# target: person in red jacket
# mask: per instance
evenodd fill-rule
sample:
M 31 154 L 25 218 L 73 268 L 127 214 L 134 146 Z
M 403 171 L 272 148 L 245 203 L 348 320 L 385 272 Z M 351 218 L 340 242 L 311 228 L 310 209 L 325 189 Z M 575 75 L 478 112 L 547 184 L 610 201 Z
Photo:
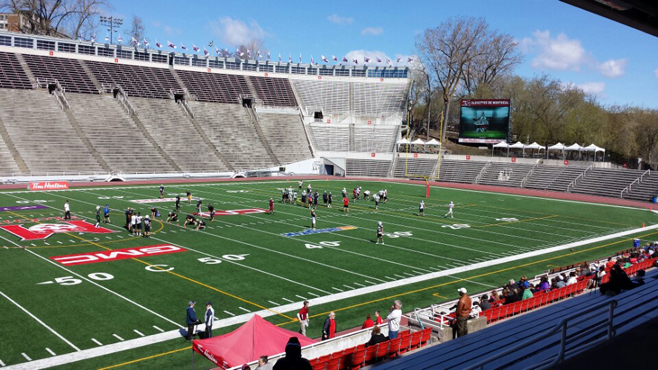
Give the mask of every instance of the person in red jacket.
M 346 197 L 345 196 L 343 200 L 344 206 L 344 210 L 343 208 L 344 213 L 349 213 L 349 199 Z
M 328 316 L 323 325 L 322 340 L 326 340 L 335 337 L 336 329 L 335 314 L 332 310 Z
M 274 205 L 273 198 L 270 198 L 269 203 L 269 212 L 267 213 L 272 214 L 274 212 L 273 207 L 274 209 Z
M 362 326 L 362 329 L 370 328 L 374 326 L 374 323 L 372 319 L 370 314 L 368 314 L 365 321 L 364 322 Z
M 378 309 L 375 313 L 376 320 L 375 320 L 377 325 L 381 325 L 383 323 L 383 319 L 380 315 L 380 311 Z

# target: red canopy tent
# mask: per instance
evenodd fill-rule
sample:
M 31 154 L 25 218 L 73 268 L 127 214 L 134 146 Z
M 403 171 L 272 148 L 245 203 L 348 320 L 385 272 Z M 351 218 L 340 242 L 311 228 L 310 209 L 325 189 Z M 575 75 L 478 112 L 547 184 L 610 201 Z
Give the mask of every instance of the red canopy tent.
M 287 343 L 291 336 L 297 337 L 302 347 L 315 343 L 316 341 L 295 332 L 275 326 L 258 315 L 254 315 L 248 322 L 232 332 L 216 337 L 193 341 L 193 350 L 205 357 L 220 367 L 226 369 L 256 360 L 263 355 L 270 356 L 284 352 Z

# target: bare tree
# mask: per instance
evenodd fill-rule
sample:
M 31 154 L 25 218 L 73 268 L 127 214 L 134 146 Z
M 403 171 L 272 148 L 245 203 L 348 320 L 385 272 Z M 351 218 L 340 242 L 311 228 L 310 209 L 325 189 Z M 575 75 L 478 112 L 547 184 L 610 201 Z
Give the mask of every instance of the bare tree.
M 98 17 L 104 9 L 110 8 L 107 0 L 75 0 L 75 12 L 70 17 L 68 21 L 69 25 L 67 28 L 70 36 L 75 39 L 79 38 L 88 39 L 95 34 L 95 31 L 98 27 Z
M 518 50 L 518 45 L 511 35 L 503 34 L 498 34 L 496 31 L 485 34 L 477 43 L 477 49 L 476 56 L 465 65 L 462 76 L 462 80 L 466 91 L 470 96 L 477 90 L 479 86 L 492 84 L 499 76 L 509 73 L 514 67 L 522 62 L 522 56 Z
M 443 22 L 438 27 L 426 30 L 416 41 L 416 47 L 423 64 L 426 65 L 431 75 L 431 80 L 436 83 L 442 91 L 442 97 L 444 104 L 444 113 L 442 121 L 443 131 L 441 135 L 441 142 L 445 140 L 446 125 L 445 121 L 449 116 L 450 104 L 463 76 L 464 68 L 483 52 L 478 46 L 478 41 L 488 32 L 488 25 L 483 19 L 467 18 L 454 18 Z
M 146 31 L 145 28 L 144 23 L 142 18 L 137 16 L 133 16 L 131 24 L 131 28 L 130 33 L 131 39 L 126 38 L 125 43 L 131 45 L 132 45 L 132 37 L 139 43 L 143 43 L 145 36 Z
M 259 59 L 257 54 L 260 50 L 262 56 L 266 56 L 266 52 L 263 48 L 263 40 L 256 39 L 252 39 L 250 42 L 244 45 L 240 45 L 238 48 L 239 52 L 243 55 L 237 55 L 236 58 L 245 60 L 254 59 Z

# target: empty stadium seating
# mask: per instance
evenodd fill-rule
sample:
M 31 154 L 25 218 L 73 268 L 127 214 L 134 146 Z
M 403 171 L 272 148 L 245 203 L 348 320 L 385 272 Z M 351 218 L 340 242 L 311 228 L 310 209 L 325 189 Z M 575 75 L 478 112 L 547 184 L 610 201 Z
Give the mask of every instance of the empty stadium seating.
M 268 106 L 289 107 L 297 107 L 297 103 L 288 79 L 280 78 L 249 76 L 248 78 L 254 87 L 257 98 L 262 100 L 264 104 Z
M 190 93 L 196 95 L 199 101 L 232 104 L 240 104 L 240 96 L 251 95 L 245 76 L 224 74 L 186 71 L 187 70 L 178 70 L 176 72 L 183 82 Z
M 3 136 L 7 135 L 4 128 L 4 124 L 0 119 L 0 132 L 4 131 L 3 135 L 0 135 L 0 176 L 9 176 L 13 174 L 17 174 L 21 173 L 21 171 L 11 151 L 10 151 L 8 143 L 5 140 Z M 9 137 L 6 138 L 9 139 Z
M 117 64 L 93 61 L 80 61 L 88 66 L 97 80 L 102 84 L 117 85 L 121 86 L 126 93 L 130 96 L 149 98 L 165 99 L 169 99 L 171 94 L 170 90 L 179 90 L 183 88 L 178 83 L 168 68 L 161 68 L 122 64 Z
M 170 172 L 174 170 L 170 164 L 158 154 L 157 148 L 150 143 L 139 130 L 132 119 L 111 95 L 95 95 L 66 93 L 71 108 L 71 112 L 79 124 L 81 128 L 97 152 L 101 154 L 111 170 L 129 173 Z
M 309 80 L 300 80 L 294 79 L 290 81 L 295 85 L 303 106 L 307 110 L 321 110 L 327 113 L 344 113 L 350 111 L 350 83 L 345 81 Z
M 358 152 L 385 153 L 390 153 L 393 151 L 399 127 L 398 125 L 354 125 L 354 147 L 353 151 Z
M 353 84 L 354 110 L 356 115 L 361 116 L 367 116 L 376 117 L 384 113 L 393 113 L 403 111 L 406 98 L 406 90 L 407 88 L 405 84 L 390 84 L 382 83 L 378 84 L 374 83 L 355 82 Z
M 94 158 L 77 134 L 68 118 L 61 108 L 56 99 L 45 90 L 34 90 L 0 89 L 0 101 L 10 102 L 21 102 L 21 104 L 3 104 L 0 108 L 0 119 L 4 124 L 7 132 L 31 173 L 40 174 L 58 172 L 104 172 L 103 168 Z M 39 107 L 32 110 L 28 107 Z
M 485 171 L 478 182 L 479 184 L 512 187 L 520 187 L 523 180 L 533 167 L 535 165 L 514 163 L 505 163 L 493 162 Z
M 540 165 L 534 171 L 528 178 L 524 186 L 527 188 L 558 191 L 565 192 L 570 184 L 585 171 L 584 167 L 552 166 Z
M 629 192 L 624 195 L 624 199 L 625 198 L 643 201 L 652 201 L 653 197 L 658 196 L 658 176 L 653 171 L 643 177 L 641 181 L 632 185 Z
M 346 175 L 358 177 L 362 176 L 371 177 L 387 177 L 391 166 L 391 160 L 353 159 L 349 157 L 346 161 Z
M 32 89 L 32 84 L 16 57 L 16 55 L 12 53 L 0 52 L 0 88 L 19 89 Z
M 487 162 L 471 161 L 443 160 L 441 161 L 440 176 L 440 181 L 464 183 L 474 183 L 476 179 Z
M 345 125 L 341 125 L 318 123 L 313 123 L 308 126 L 309 130 L 309 134 L 314 145 L 315 151 L 323 151 L 346 152 L 350 151 L 350 133 L 349 126 Z
M 438 158 L 431 159 L 427 159 L 408 157 L 405 155 L 401 155 L 396 160 L 394 172 L 394 177 L 400 178 L 411 177 L 431 177 L 435 175 L 437 166 Z
M 68 92 L 94 94 L 98 94 L 99 92 L 81 65 L 79 60 L 38 55 L 24 54 L 23 57 L 35 78 L 42 80 L 48 79 L 57 80 L 62 87 Z
M 643 171 L 631 170 L 621 169 L 623 170 L 593 168 L 586 172 L 582 178 L 578 180 L 571 190 L 574 193 L 597 195 L 620 198 L 622 189 L 627 187 L 635 180 L 642 175 Z
M 301 120 L 298 112 L 286 113 L 270 111 L 258 111 L 258 122 L 267 140 L 270 147 L 281 164 L 288 164 L 312 158 L 308 140 Z

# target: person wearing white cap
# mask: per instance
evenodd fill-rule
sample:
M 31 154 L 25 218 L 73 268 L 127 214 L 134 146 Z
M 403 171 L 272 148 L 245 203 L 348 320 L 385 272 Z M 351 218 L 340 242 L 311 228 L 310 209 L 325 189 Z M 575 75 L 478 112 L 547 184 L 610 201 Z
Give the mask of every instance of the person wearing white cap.
M 146 238 L 150 238 L 152 222 L 149 216 L 150 215 L 146 215 L 144 221 L 143 219 L 144 231 L 144 237 Z
M 395 300 L 391 308 L 389 315 L 387 316 L 389 333 L 389 339 L 393 339 L 397 338 L 399 330 L 402 313 L 401 311 L 402 303 L 400 300 Z
M 377 231 L 376 244 L 380 244 L 379 243 L 381 240 L 381 244 L 384 245 L 383 234 L 384 228 L 382 222 L 378 222 Z
M 456 319 L 455 329 L 453 332 L 453 336 L 461 337 L 467 334 L 467 321 L 469 317 L 472 306 L 471 300 L 467 293 L 467 289 L 463 288 L 458 289 L 458 293 L 460 294 L 460 298 L 457 304 L 456 314 L 457 320 Z

